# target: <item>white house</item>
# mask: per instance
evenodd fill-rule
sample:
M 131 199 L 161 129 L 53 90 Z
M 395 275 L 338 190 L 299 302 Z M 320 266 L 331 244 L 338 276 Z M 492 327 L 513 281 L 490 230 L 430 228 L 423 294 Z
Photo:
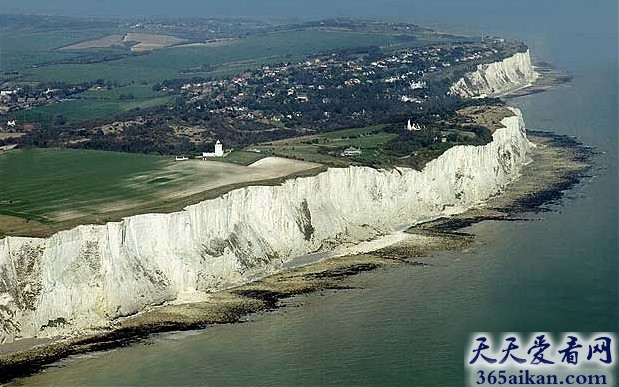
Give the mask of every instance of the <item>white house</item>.
M 361 149 L 352 146 L 348 148 L 341 152 L 341 156 L 345 156 L 345 157 L 361 155 L 362 153 Z
M 410 89 L 414 90 L 421 89 L 425 88 L 427 84 L 426 83 L 425 81 L 420 81 L 418 82 L 412 81 L 409 86 L 410 86 Z
M 409 131 L 418 131 L 422 130 L 422 126 L 419 126 L 421 125 L 415 123 L 411 123 L 411 120 L 409 119 L 405 128 Z
M 7 121 L 7 127 L 15 127 L 16 125 L 16 121 L 14 120 L 9 120 L 11 121 Z
M 202 155 L 203 158 L 212 157 L 223 157 L 224 155 L 223 145 L 218 139 L 217 141 L 214 148 L 214 152 L 203 152 Z

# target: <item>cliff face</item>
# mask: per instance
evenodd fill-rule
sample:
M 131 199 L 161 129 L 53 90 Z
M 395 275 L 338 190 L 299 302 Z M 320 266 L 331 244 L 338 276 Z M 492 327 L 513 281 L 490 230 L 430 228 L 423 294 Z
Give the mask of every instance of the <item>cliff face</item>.
M 104 225 L 86 225 L 58 233 L 47 239 L 8 237 L 0 240 L 0 341 L 9 342 L 21 337 L 39 337 L 78 333 L 90 328 L 105 326 L 111 319 L 132 314 L 151 306 L 203 291 L 211 291 L 242 283 L 273 270 L 297 256 L 323 249 L 332 249 L 345 243 L 353 243 L 389 232 L 395 227 L 433 216 L 461 211 L 499 192 L 502 187 L 517 177 L 529 147 L 520 111 L 513 109 L 514 115 L 502 120 L 504 127 L 493 134 L 493 141 L 483 146 L 455 146 L 427 164 L 423 171 L 404 169 L 388 171 L 359 167 L 332 169 L 313 177 L 297 178 L 278 186 L 252 186 L 232 191 L 218 198 L 202 202 L 175 213 L 138 215 Z
M 466 98 L 482 96 L 494 96 L 504 94 L 531 84 L 537 79 L 538 74 L 534 69 L 531 63 L 529 51 L 518 53 L 499 62 L 478 65 L 476 71 L 467 74 L 451 86 L 450 93 L 456 95 Z

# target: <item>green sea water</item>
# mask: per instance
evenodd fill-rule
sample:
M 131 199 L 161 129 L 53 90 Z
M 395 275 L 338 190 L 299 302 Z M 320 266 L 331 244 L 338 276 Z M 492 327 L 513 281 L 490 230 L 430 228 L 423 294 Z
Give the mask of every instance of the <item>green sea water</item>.
M 351 280 L 358 289 L 303 296 L 289 301 L 290 307 L 250 318 L 245 324 L 218 326 L 199 332 L 161 335 L 133 347 L 68 359 L 34 376 L 17 381 L 18 385 L 134 385 L 295 386 L 299 385 L 342 386 L 355 385 L 464 386 L 464 348 L 471 332 L 578 332 L 619 331 L 619 279 L 617 163 L 618 97 L 616 24 L 614 34 L 590 33 L 580 28 L 568 29 L 559 18 L 548 17 L 552 25 L 541 25 L 539 31 L 526 22 L 519 30 L 516 21 L 491 26 L 495 32 L 521 36 L 530 44 L 534 55 L 557 64 L 575 77 L 572 83 L 553 91 L 511 100 L 510 104 L 522 108 L 528 128 L 550 130 L 574 136 L 599 151 L 592 176 L 567 193 L 561 205 L 551 207 L 556 211 L 524 216 L 531 221 L 481 223 L 467 229 L 477 235 L 474 245 L 464 252 L 438 253 L 422 260 L 433 265 L 422 267 L 399 267 L 362 274 Z

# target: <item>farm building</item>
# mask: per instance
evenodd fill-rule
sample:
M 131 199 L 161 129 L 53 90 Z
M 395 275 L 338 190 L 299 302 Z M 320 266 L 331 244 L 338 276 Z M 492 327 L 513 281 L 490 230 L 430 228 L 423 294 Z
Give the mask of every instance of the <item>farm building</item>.
M 352 146 L 350 147 L 345 149 L 341 154 L 343 156 L 354 156 L 361 155 L 362 153 L 361 149 Z

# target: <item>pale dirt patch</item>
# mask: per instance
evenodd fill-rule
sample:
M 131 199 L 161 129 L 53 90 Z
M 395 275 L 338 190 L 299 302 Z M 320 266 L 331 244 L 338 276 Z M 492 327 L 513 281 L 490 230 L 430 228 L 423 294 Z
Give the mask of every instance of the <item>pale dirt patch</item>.
M 246 183 L 250 185 L 254 182 L 279 178 L 319 167 L 319 164 L 307 162 L 274 157 L 269 157 L 256 161 L 248 167 L 229 163 L 214 161 L 191 160 L 174 164 L 166 168 L 171 172 L 179 172 L 195 174 L 190 178 L 191 184 L 185 184 L 181 187 L 176 187 L 172 190 L 164 190 L 159 196 L 164 199 L 174 199 L 196 194 L 225 186 Z
M 107 48 L 115 46 L 123 46 L 123 35 L 109 35 L 104 37 L 97 39 L 80 42 L 72 45 L 61 48 L 61 50 L 76 50 L 98 48 Z
M 77 210 L 68 210 L 66 211 L 60 211 L 52 213 L 50 216 L 54 221 L 58 221 L 58 222 L 85 216 L 88 214 Z
M 121 211 L 129 210 L 141 204 L 147 203 L 145 201 L 141 201 L 138 199 L 134 200 L 131 200 L 107 202 L 95 205 L 93 207 L 98 214 L 103 214 Z M 81 214 L 84 216 L 89 214 Z
M 131 51 L 136 52 L 142 52 L 154 50 L 179 44 L 186 42 L 187 40 L 168 35 L 147 34 L 139 33 L 129 33 L 124 36 L 123 41 L 126 42 L 137 42 L 139 43 L 131 47 Z
M 81 42 L 61 48 L 61 50 L 78 50 L 100 48 L 108 48 L 118 46 L 125 46 L 126 43 L 137 42 L 130 49 L 134 52 L 142 52 L 154 50 L 180 44 L 187 42 L 188 40 L 169 35 L 150 34 L 140 33 L 128 33 L 124 35 L 110 35 L 100 38 Z
M 15 138 L 19 138 L 25 135 L 27 133 L 0 133 L 0 140 L 3 140 Z
M 457 111 L 458 115 L 466 120 L 468 124 L 487 127 L 493 132 L 496 130 L 504 127 L 501 122 L 502 119 L 515 115 L 512 111 L 505 107 L 499 106 L 492 106 L 485 105 L 481 106 L 472 106 L 461 109 Z
M 16 148 L 17 148 L 17 144 L 11 144 L 9 145 L 5 145 L 0 147 L 0 152 L 12 150 Z
M 179 45 L 176 47 L 217 47 L 229 45 L 239 40 L 241 40 L 237 38 L 223 38 L 219 39 L 215 39 L 204 42 L 191 43 Z

